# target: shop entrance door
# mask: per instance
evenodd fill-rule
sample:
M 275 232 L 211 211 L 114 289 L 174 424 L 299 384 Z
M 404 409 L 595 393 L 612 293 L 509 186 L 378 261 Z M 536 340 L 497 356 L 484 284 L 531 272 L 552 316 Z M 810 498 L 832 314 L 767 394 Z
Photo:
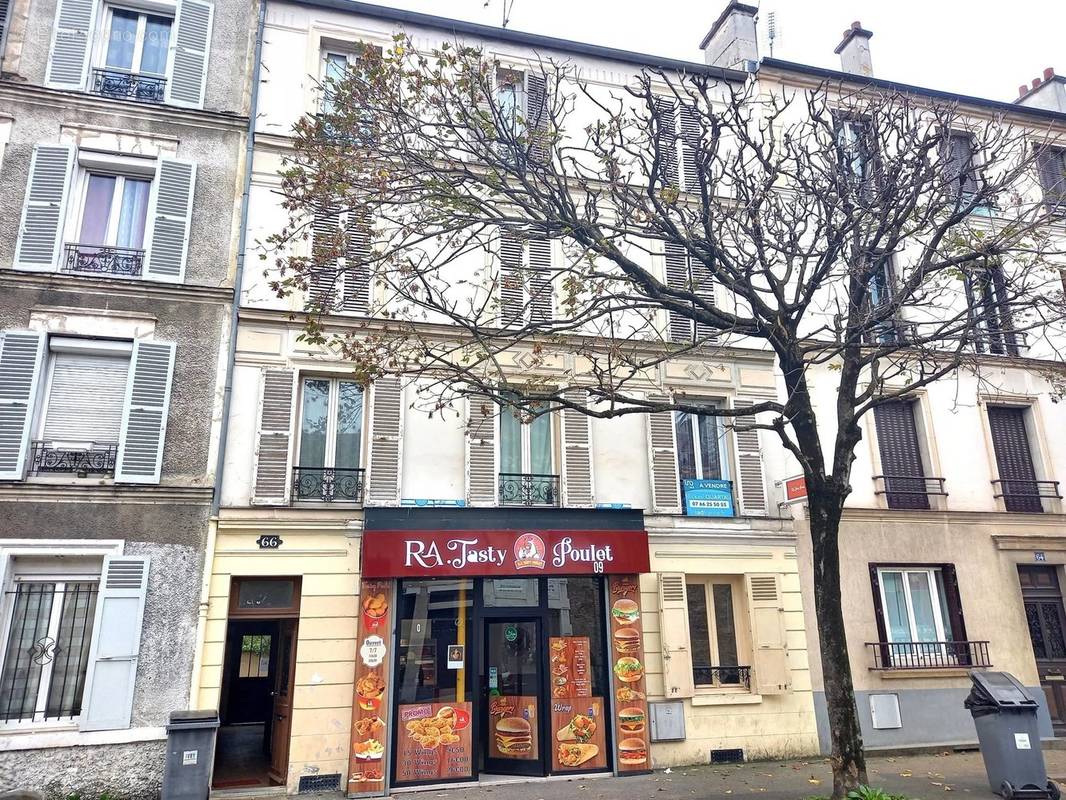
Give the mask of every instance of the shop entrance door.
M 484 656 L 482 729 L 485 733 L 485 771 L 493 774 L 546 775 L 543 736 L 547 723 L 542 702 L 545 692 L 540 618 L 513 617 L 508 619 L 486 619 L 484 623 L 483 650 Z

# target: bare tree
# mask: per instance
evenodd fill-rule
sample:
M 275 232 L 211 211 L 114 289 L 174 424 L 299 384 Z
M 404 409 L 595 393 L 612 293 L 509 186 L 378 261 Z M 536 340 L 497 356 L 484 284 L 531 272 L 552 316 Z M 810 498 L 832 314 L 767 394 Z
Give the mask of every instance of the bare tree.
M 264 243 L 263 259 L 274 258 L 273 287 L 280 295 L 308 291 L 306 337 L 335 343 L 366 382 L 382 374 L 417 376 L 421 402 L 437 411 L 464 397 L 529 418 L 567 408 L 598 418 L 675 411 L 725 417 L 727 425 L 771 430 L 801 467 L 807 483 L 816 613 L 832 742 L 835 798 L 867 780 L 840 599 L 838 531 L 864 414 L 932 382 L 1025 352 L 1054 360 L 1062 319 L 1061 248 L 1047 231 L 1052 209 L 1034 183 L 1033 166 L 1050 133 L 1017 127 L 1001 114 L 964 120 L 956 106 L 922 97 L 826 83 L 811 91 L 777 92 L 724 84 L 709 69 L 681 75 L 646 69 L 623 91 L 586 83 L 574 65 L 533 60 L 518 74 L 459 44 L 419 53 L 401 36 L 387 52 L 365 51 L 358 69 L 322 87 L 326 111 L 300 120 L 282 189 L 290 223 Z M 681 357 L 720 364 L 745 346 L 773 351 L 783 376 L 784 397 L 742 409 L 710 408 L 683 394 L 655 389 L 659 367 Z M 346 301 L 332 281 L 365 287 L 365 322 L 341 335 L 329 332 L 328 315 Z M 808 380 L 818 369 L 835 371 L 839 386 L 835 409 L 815 409 Z M 504 362 L 517 349 L 528 355 L 520 376 Z M 542 369 L 561 360 L 572 369 Z

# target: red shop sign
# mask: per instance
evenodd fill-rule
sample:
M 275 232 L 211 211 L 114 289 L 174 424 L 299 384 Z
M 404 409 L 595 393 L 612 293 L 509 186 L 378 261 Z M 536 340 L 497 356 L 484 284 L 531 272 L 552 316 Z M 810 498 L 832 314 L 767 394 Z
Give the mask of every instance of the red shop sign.
M 631 574 L 650 572 L 647 532 L 642 530 L 552 530 L 518 531 L 512 530 L 434 531 L 375 530 L 364 532 L 362 552 L 362 575 L 367 578 L 519 575 L 555 574 Z

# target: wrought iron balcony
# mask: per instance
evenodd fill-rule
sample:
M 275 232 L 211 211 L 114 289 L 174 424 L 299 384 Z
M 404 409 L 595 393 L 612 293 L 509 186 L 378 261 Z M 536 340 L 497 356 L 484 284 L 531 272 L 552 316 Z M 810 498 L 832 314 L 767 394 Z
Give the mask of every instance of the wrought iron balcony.
M 883 345 L 903 345 L 916 338 L 917 330 L 914 323 L 898 319 L 890 319 L 873 325 L 864 334 L 865 343 L 872 346 Z
M 365 470 L 353 468 L 306 467 L 293 467 L 291 502 L 313 501 L 318 502 L 334 502 L 359 504 L 363 502 L 365 483 Z
M 867 643 L 873 654 L 873 670 L 927 669 L 986 668 L 992 666 L 988 652 L 989 641 L 941 641 L 937 642 L 885 642 Z
M 751 666 L 718 666 L 693 664 L 693 683 L 698 686 L 713 686 L 730 687 L 739 686 L 750 690 Z
M 65 247 L 63 270 L 71 272 L 104 274 L 138 278 L 142 273 L 145 251 L 141 249 L 71 243 L 67 243 Z
M 1024 512 L 1041 513 L 1045 511 L 1043 500 L 1059 500 L 1063 498 L 1059 491 L 1059 482 L 1051 480 L 1030 480 L 999 479 L 991 481 L 994 491 L 994 499 L 1003 498 L 1005 510 L 1013 512 Z
M 118 70 L 93 68 L 91 93 L 114 98 L 124 98 L 153 103 L 163 103 L 165 96 L 166 77 L 145 75 Z
M 114 475 L 118 447 L 118 443 L 92 443 L 87 447 L 79 447 L 75 448 L 59 446 L 49 441 L 32 441 L 29 475 L 73 474 L 79 477 L 87 477 L 91 475 Z
M 545 474 L 510 473 L 500 473 L 498 477 L 498 489 L 500 505 L 545 506 L 560 506 L 559 475 Z
M 945 479 L 941 477 L 882 475 L 874 475 L 875 495 L 887 495 L 889 509 L 913 509 L 926 510 L 930 508 L 929 497 L 948 496 L 944 488 Z

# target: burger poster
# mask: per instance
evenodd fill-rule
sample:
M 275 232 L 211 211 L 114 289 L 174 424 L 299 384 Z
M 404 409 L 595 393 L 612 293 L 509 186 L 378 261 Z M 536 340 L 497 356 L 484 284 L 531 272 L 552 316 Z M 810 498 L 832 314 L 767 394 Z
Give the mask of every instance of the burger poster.
M 399 728 L 396 770 L 396 781 L 407 782 L 462 779 L 472 777 L 472 732 L 470 703 L 426 704 L 399 705 Z
M 496 696 L 490 698 L 489 719 L 489 757 L 494 758 L 529 760 L 539 759 L 536 712 L 539 697 L 534 696 Z
M 602 697 L 589 698 L 555 699 L 551 700 L 551 718 L 553 735 L 552 750 L 552 772 L 559 772 L 604 769 L 608 766 L 608 756 L 605 745 L 606 737 L 605 726 L 610 722 L 604 715 Z
M 359 620 L 357 627 L 358 644 L 353 705 L 352 728 L 348 794 L 384 791 L 385 755 L 387 736 L 387 681 L 389 673 L 389 655 L 387 641 L 390 629 L 390 601 L 392 594 L 392 581 L 364 580 L 361 587 Z
M 615 703 L 615 738 L 619 773 L 648 771 L 651 767 L 647 741 L 647 696 L 638 575 L 609 577 L 611 629 L 611 674 Z

